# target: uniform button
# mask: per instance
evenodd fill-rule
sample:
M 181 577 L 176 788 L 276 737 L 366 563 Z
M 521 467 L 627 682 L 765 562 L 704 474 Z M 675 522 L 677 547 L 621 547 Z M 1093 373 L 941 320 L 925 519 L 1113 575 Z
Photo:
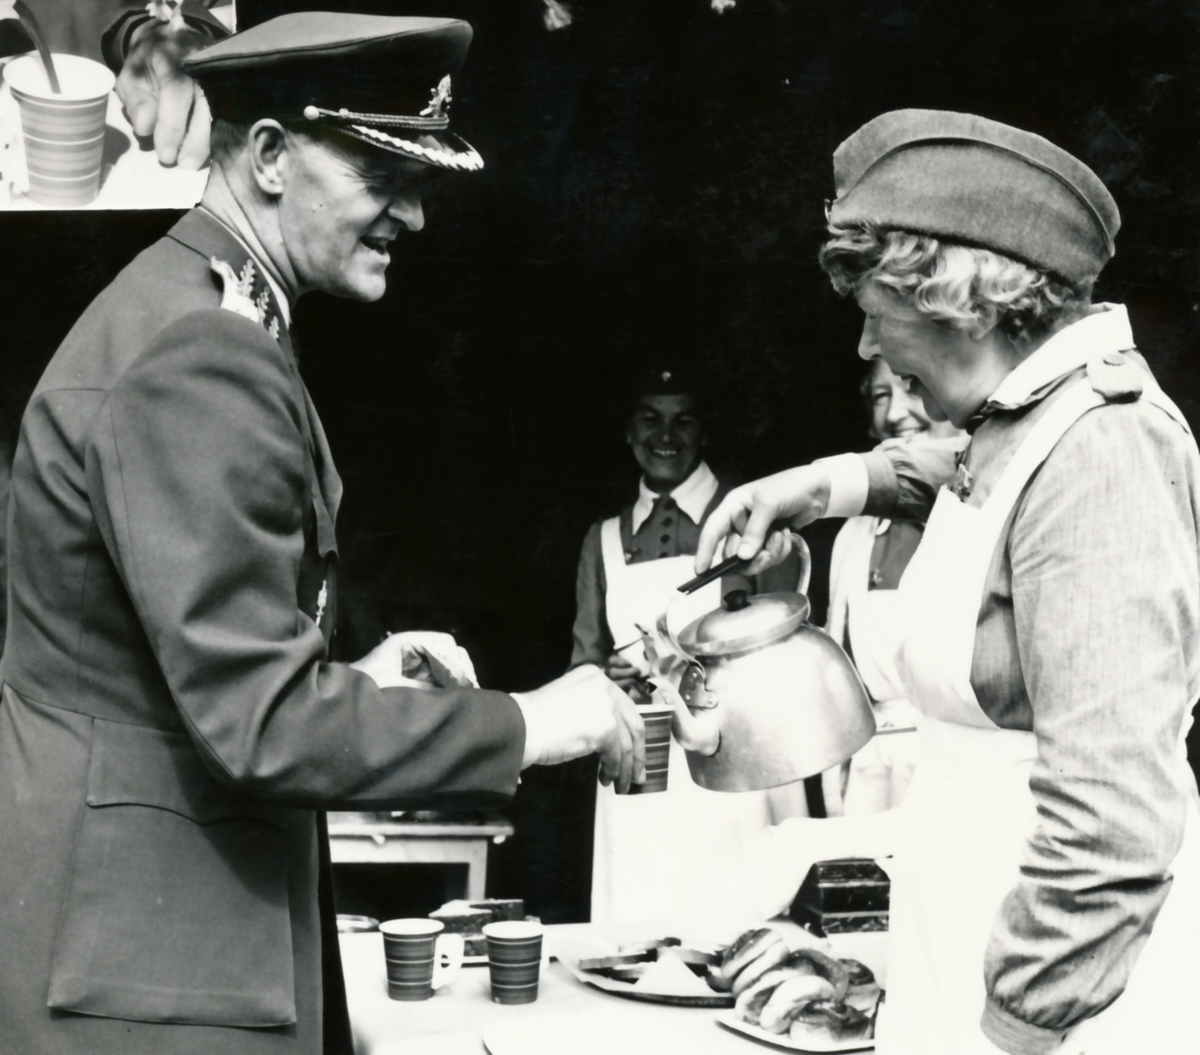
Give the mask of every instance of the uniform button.
M 673 518 L 669 517 L 664 518 L 662 522 L 665 527 L 671 526 L 673 522 Z
M 661 558 L 659 559 L 665 559 L 669 558 L 669 554 L 665 551 L 660 553 L 659 557 Z
M 664 534 L 660 537 L 660 541 L 664 544 L 669 543 L 672 537 L 668 534 Z

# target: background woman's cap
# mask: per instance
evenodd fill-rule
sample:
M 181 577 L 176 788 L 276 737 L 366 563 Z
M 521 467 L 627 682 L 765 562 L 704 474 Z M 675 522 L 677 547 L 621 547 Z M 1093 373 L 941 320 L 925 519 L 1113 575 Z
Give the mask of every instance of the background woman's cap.
M 833 156 L 836 198 L 829 208 L 829 221 L 840 226 L 869 222 L 888 228 L 899 228 L 997 251 L 1082 286 L 1093 281 L 1114 253 L 1114 238 L 1120 226 L 1119 211 L 1109 191 L 1090 168 L 1043 137 L 979 116 L 945 111 L 909 109 L 886 113 L 867 123 L 839 146 Z
M 448 129 L 453 75 L 463 63 L 473 32 L 469 24 L 457 19 L 400 17 L 308 11 L 279 16 L 187 56 L 183 66 L 205 91 L 214 117 L 241 122 L 270 117 L 328 124 L 371 145 L 443 168 L 472 172 L 484 166 L 478 153 Z

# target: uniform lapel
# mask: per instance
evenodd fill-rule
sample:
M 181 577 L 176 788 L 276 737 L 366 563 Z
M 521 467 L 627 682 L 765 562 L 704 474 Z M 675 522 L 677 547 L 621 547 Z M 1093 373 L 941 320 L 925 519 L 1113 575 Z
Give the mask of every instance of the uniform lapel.
M 336 521 L 343 489 L 342 481 L 336 470 L 326 436 L 318 414 L 306 387 L 301 384 L 309 426 L 315 464 L 318 472 L 320 489 L 332 520 Z
M 314 482 L 328 514 L 328 521 L 322 523 L 320 546 L 324 554 L 335 550 L 332 533 L 342 493 L 342 483 L 336 471 L 325 434 L 314 405 L 300 377 L 290 332 L 284 322 L 285 317 L 261 264 L 229 229 L 204 209 L 196 208 L 187 213 L 169 233 L 170 237 L 209 260 L 214 283 L 222 292 L 222 306 L 262 325 L 286 353 L 304 412 L 301 424 L 316 472 Z

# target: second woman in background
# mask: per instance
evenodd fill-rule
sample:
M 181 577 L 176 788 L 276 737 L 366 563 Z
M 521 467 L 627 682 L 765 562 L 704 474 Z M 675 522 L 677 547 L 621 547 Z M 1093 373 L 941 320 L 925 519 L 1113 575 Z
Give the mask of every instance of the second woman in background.
M 922 522 L 858 515 L 847 520 L 835 539 L 830 570 L 830 599 L 826 630 L 850 653 L 868 690 L 875 712 L 878 733 L 850 761 L 825 773 L 823 784 L 826 812 L 831 816 L 877 812 L 899 805 L 911 778 L 917 750 L 915 731 L 917 711 L 906 698 L 894 660 L 901 629 L 896 609 L 897 587 L 923 532 Z M 932 420 L 908 380 L 897 377 L 873 349 L 859 346 L 860 355 L 871 360 L 862 387 L 871 438 L 886 444 L 932 443 L 959 450 L 966 442 L 966 434 L 948 421 Z M 862 341 L 872 340 L 870 328 L 864 330 Z

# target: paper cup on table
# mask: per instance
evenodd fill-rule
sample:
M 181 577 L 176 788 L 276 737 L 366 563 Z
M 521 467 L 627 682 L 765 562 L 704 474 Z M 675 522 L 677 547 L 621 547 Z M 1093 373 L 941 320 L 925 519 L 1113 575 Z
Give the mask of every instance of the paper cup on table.
M 537 999 L 542 955 L 543 928 L 540 922 L 530 921 L 500 921 L 486 924 L 482 929 L 486 939 L 493 1001 L 502 1004 L 520 1004 L 531 1003 Z
M 109 95 L 115 84 L 114 74 L 102 64 L 82 57 L 55 53 L 53 57 L 62 92 L 54 94 L 39 56 L 32 54 L 17 58 L 4 67 L 4 76 L 19 106 L 23 132 L 30 198 L 41 204 L 66 208 L 87 205 L 98 195 Z
M 643 719 L 645 734 L 646 781 L 640 784 L 631 784 L 628 794 L 646 794 L 666 791 L 668 784 L 668 762 L 671 737 L 671 721 L 673 712 L 670 706 L 656 705 L 638 706 L 638 712 Z
M 435 990 L 452 981 L 462 964 L 464 945 L 462 935 L 443 933 L 444 923 L 426 918 L 387 920 L 378 927 L 383 935 L 385 960 L 389 995 L 393 1000 L 418 1001 L 429 999 Z

